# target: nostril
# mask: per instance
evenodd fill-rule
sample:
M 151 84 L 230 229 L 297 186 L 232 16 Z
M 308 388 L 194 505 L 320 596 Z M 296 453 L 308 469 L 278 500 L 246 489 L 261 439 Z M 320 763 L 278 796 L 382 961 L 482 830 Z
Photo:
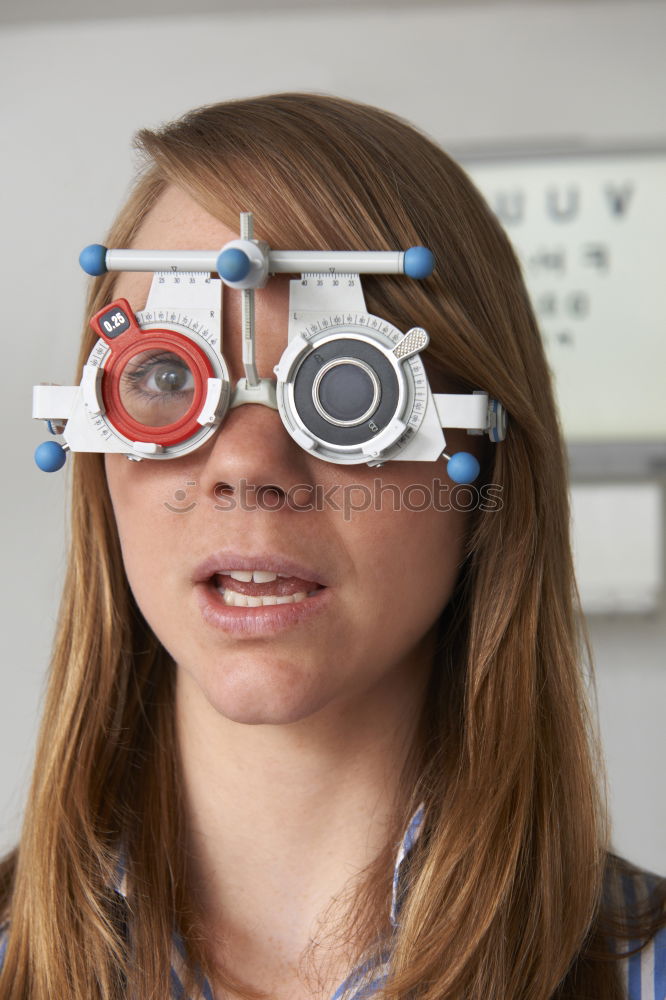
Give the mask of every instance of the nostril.
M 271 484 L 267 484 L 258 486 L 241 479 L 240 483 L 241 491 L 241 497 L 248 489 L 256 492 L 258 501 L 268 498 L 269 503 L 273 502 L 276 497 L 279 501 L 286 497 L 286 492 L 282 487 Z M 227 497 L 235 492 L 234 487 L 228 483 L 222 482 L 218 482 L 213 489 L 213 494 L 217 498 Z
M 216 484 L 213 491 L 215 497 L 220 498 L 228 495 L 234 492 L 233 488 L 230 484 L 221 482 Z

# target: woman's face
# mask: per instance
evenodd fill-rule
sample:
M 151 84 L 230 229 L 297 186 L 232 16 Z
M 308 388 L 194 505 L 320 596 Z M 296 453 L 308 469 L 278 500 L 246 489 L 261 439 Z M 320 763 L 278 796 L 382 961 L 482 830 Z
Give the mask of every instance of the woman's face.
M 276 410 L 249 403 L 232 409 L 213 437 L 189 455 L 172 460 L 131 462 L 123 455 L 106 455 L 106 472 L 129 582 L 144 617 L 177 665 L 180 678 L 222 716 L 240 723 L 293 723 L 328 709 L 348 712 L 369 698 L 405 699 L 424 683 L 432 660 L 434 625 L 453 588 L 460 568 L 469 513 L 440 509 L 450 501 L 444 462 L 389 462 L 380 469 L 329 464 L 304 452 L 287 433 Z M 221 577 L 201 574 L 234 567 L 233 561 L 217 555 L 225 548 L 250 558 L 276 554 L 317 572 L 327 588 L 295 606 L 312 613 L 261 631 L 230 631 L 224 623 L 224 599 L 215 588 Z M 238 236 L 173 186 L 162 195 L 140 228 L 133 246 L 156 249 L 215 249 Z M 265 289 L 256 291 L 256 361 L 259 377 L 270 377 L 287 343 L 289 285 L 287 276 L 270 279 Z M 223 348 L 233 386 L 245 374 L 242 362 L 240 293 L 225 288 L 223 299 Z M 144 307 L 152 275 L 122 272 L 114 294 L 128 299 L 135 312 Z M 343 509 L 344 497 L 360 507 L 363 484 L 371 489 L 376 479 L 384 494 L 351 515 Z M 418 510 L 425 497 L 434 497 L 440 481 L 439 505 Z M 268 619 L 259 608 L 243 613 L 247 621 Z M 306 498 L 333 498 L 304 511 Z M 246 503 L 231 504 L 246 481 Z M 453 443 L 453 449 L 466 446 L 463 431 Z M 296 504 L 278 503 L 291 490 Z

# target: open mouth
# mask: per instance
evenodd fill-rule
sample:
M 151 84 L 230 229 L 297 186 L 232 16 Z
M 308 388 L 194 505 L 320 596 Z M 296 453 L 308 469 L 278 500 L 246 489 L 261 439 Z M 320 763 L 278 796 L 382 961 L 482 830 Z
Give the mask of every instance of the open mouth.
M 277 576 L 273 581 L 261 582 L 240 580 L 229 574 L 214 574 L 210 579 L 210 583 L 221 596 L 225 604 L 232 607 L 261 607 L 282 604 L 299 603 L 325 589 L 321 584 L 296 577 Z

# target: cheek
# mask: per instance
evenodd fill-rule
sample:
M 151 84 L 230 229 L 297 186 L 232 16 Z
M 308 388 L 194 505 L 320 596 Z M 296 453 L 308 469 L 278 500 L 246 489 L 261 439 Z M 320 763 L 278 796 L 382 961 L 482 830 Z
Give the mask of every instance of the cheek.
M 435 502 L 441 507 L 447 505 L 447 493 L 438 495 L 431 482 L 419 481 L 414 477 L 397 484 L 397 490 L 387 491 L 374 510 L 355 514 L 356 522 L 349 530 L 348 538 L 359 570 L 359 580 L 372 581 L 368 591 L 376 602 L 426 621 L 439 613 L 448 600 L 455 585 L 464 557 L 465 539 L 469 524 L 469 514 L 458 510 L 437 509 Z
M 384 674 L 387 668 L 407 664 L 410 672 L 416 667 L 413 655 L 432 657 L 421 644 L 430 633 L 453 594 L 463 557 L 466 522 L 464 514 L 434 510 L 412 511 L 404 509 L 400 511 L 381 511 L 358 521 L 350 547 L 356 541 L 352 553 L 357 569 L 356 586 L 345 595 L 344 606 L 357 628 L 349 631 L 350 658 L 372 666 L 378 677 Z
M 105 460 L 107 481 L 112 502 L 127 576 L 136 597 L 140 601 L 139 589 L 151 581 L 154 587 L 159 575 L 166 570 L 169 553 L 172 549 L 172 540 L 178 519 L 169 514 L 167 504 L 178 486 L 182 486 L 182 477 L 156 468 L 143 468 L 128 461 L 123 455 L 108 455 Z

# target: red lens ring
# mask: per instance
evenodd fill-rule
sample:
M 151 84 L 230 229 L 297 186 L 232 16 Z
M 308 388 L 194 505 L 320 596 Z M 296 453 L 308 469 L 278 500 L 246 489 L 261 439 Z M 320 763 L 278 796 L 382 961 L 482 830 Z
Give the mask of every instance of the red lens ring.
M 103 369 L 102 394 L 107 418 L 114 428 L 131 441 L 148 441 L 165 446 L 177 444 L 192 436 L 201 427 L 196 418 L 200 412 L 207 393 L 207 379 L 215 376 L 211 363 L 201 348 L 188 338 L 174 331 L 152 329 L 129 338 L 120 351 L 111 350 L 111 355 Z M 168 347 L 187 362 L 193 376 L 195 384 L 192 404 L 180 419 L 170 424 L 157 427 L 142 424 L 130 417 L 122 404 L 119 387 L 120 377 L 128 360 L 140 351 Z

